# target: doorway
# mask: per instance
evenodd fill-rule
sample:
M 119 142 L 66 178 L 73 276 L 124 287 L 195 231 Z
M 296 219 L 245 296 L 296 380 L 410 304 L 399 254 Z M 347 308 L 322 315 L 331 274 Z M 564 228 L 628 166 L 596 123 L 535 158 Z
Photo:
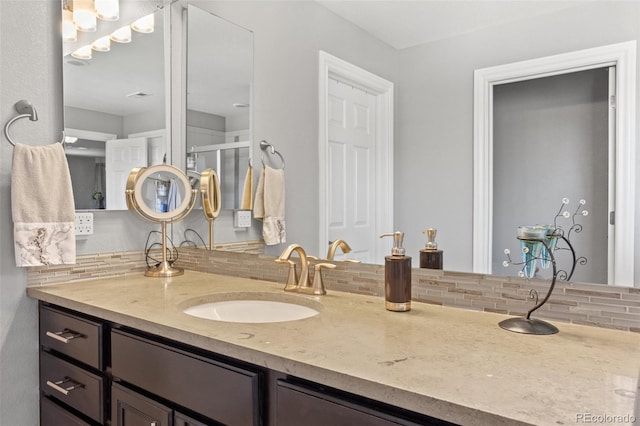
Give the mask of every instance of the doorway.
M 615 69 L 600 68 L 494 86 L 493 159 L 493 235 L 492 274 L 497 275 L 513 275 L 515 267 L 503 268 L 505 247 L 516 253 L 519 245 L 515 238 L 517 226 L 541 223 L 555 223 L 563 229 L 579 256 L 588 260 L 577 267 L 571 280 L 581 282 L 608 283 L 608 242 L 614 238 L 613 227 L 609 225 L 609 212 L 614 210 L 609 204 L 609 182 L 616 177 L 613 169 L 609 175 L 609 73 L 615 73 Z M 568 250 L 557 250 L 555 254 L 558 267 L 568 269 L 573 261 Z M 572 214 L 579 210 L 574 222 L 579 226 L 569 232 L 574 220 L 570 218 L 553 218 L 560 208 Z M 551 269 L 539 268 L 536 277 L 551 279 Z M 563 199 L 570 200 L 566 206 L 561 203 Z M 581 199 L 586 201 L 585 205 L 580 204 Z
M 332 241 L 339 238 L 345 240 L 353 248 L 348 257 L 368 263 L 382 263 L 384 249 L 389 243 L 377 237 L 384 232 L 393 232 L 393 83 L 320 50 L 319 57 L 319 202 L 320 209 L 319 232 L 319 254 L 323 256 Z
M 491 259 L 493 251 L 493 98 L 493 88 L 498 85 L 604 67 L 615 67 L 614 75 L 616 86 L 614 98 L 616 114 L 614 118 L 616 133 L 610 136 L 614 139 L 610 161 L 615 162 L 615 186 L 608 191 L 614 196 L 615 226 L 614 232 L 615 241 L 609 250 L 609 285 L 634 286 L 635 192 L 635 63 L 636 41 L 622 43 L 478 70 L 474 74 L 474 203 L 473 226 L 473 272 L 492 273 Z

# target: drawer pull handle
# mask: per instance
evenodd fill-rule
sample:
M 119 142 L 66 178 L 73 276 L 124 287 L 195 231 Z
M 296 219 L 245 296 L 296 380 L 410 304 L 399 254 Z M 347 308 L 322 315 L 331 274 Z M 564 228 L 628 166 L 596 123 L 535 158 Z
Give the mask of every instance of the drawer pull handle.
M 83 384 L 75 381 L 68 377 L 63 378 L 65 379 L 56 382 L 48 381 L 46 383 L 48 386 L 65 395 L 68 395 L 70 391 L 80 388 L 84 388 L 86 386 Z M 62 385 L 70 382 L 71 386 L 62 387 Z
M 76 338 L 82 338 L 87 337 L 84 335 L 71 330 L 66 329 L 59 332 L 55 332 L 47 331 L 46 334 L 49 337 L 59 341 L 65 344 Z

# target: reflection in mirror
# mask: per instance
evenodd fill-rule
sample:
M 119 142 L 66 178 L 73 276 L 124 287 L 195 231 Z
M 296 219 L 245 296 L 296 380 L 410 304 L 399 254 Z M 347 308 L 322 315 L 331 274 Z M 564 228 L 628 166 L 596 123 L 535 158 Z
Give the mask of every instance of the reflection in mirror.
M 222 209 L 240 209 L 244 181 L 252 154 L 250 121 L 251 87 L 253 64 L 253 34 L 249 31 L 190 4 L 188 8 L 187 51 L 187 124 L 186 136 L 187 152 L 187 170 L 198 172 L 210 168 L 216 171 L 220 181 L 222 204 Z
M 120 0 L 120 19 L 114 22 L 98 21 L 97 32 L 87 33 L 78 32 L 78 41 L 65 42 L 63 50 L 63 82 L 65 131 L 77 141 L 65 144 L 74 190 L 76 209 L 95 208 L 113 210 L 127 209 L 123 193 L 128 172 L 131 168 L 163 163 L 170 151 L 166 145 L 165 81 L 164 10 L 158 10 L 162 2 L 148 1 Z M 133 31 L 129 42 L 114 42 L 113 32 L 150 13 L 155 17 L 153 31 L 144 33 Z M 99 38 L 110 35 L 111 41 L 107 51 L 90 50 L 90 57 L 79 57 L 75 53 L 76 49 L 90 44 Z
M 217 173 L 212 169 L 207 169 L 202 172 L 200 179 L 200 187 L 202 206 L 204 215 L 208 222 L 209 226 L 209 250 L 213 250 L 213 243 L 214 239 L 213 234 L 213 223 L 219 214 L 221 207 L 221 192 L 219 180 Z
M 607 67 L 501 85 L 494 87 L 494 140 L 493 275 L 513 275 L 517 270 L 502 267 L 504 249 L 520 247 L 515 239 L 517 226 L 547 223 L 554 224 L 554 215 L 559 211 L 571 214 L 569 218 L 559 217 L 555 222 L 567 234 L 574 219 L 582 227 L 568 235 L 578 255 L 587 258 L 586 264 L 577 266 L 573 279 L 579 282 L 607 283 L 608 239 L 608 205 L 608 105 L 609 73 Z M 559 269 L 569 270 L 573 260 L 565 245 L 560 244 L 555 253 Z M 550 279 L 550 270 L 537 267 L 536 277 Z M 572 217 L 576 209 L 589 212 L 587 216 Z M 587 202 L 583 209 L 579 203 L 582 198 Z M 569 202 L 562 206 L 564 197 Z

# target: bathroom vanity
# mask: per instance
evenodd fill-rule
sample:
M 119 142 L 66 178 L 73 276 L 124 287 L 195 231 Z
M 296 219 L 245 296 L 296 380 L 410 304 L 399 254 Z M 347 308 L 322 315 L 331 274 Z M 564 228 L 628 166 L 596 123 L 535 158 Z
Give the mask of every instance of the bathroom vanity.
M 41 384 L 42 424 L 57 424 L 46 419 L 70 418 L 68 424 L 94 424 L 131 425 L 144 419 L 144 424 L 317 425 L 333 423 L 378 425 L 397 424 L 572 424 L 581 413 L 632 416 L 639 368 L 640 335 L 583 326 L 558 324 L 561 333 L 551 336 L 531 336 L 503 331 L 496 324 L 506 316 L 414 303 L 410 312 L 398 313 L 386 311 L 381 298 L 330 291 L 326 296 L 283 295 L 318 309 L 320 314 L 302 320 L 272 323 L 232 323 L 192 317 L 183 312 L 186 308 L 211 301 L 243 298 L 275 300 L 284 294 L 281 284 L 186 270 L 185 275 L 165 280 L 142 277 L 79 281 L 27 289 L 30 296 L 40 300 Z

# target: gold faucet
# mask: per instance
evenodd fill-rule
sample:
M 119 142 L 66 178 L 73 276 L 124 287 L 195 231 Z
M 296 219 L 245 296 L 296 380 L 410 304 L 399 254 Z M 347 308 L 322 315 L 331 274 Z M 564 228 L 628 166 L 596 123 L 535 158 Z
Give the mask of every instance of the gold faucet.
M 328 263 L 317 263 L 315 266 L 315 272 L 312 286 L 310 283 L 309 266 L 308 258 L 318 259 L 313 256 L 308 256 L 302 247 L 297 244 L 290 244 L 275 261 L 276 263 L 289 265 L 289 271 L 287 280 L 284 291 L 293 291 L 306 294 L 321 295 L 326 294 L 322 277 L 321 269 L 326 268 L 333 269 L 335 265 Z M 289 259 L 294 252 L 297 252 L 301 262 L 302 268 L 299 277 L 296 272 L 296 263 Z
M 309 280 L 309 264 L 306 253 L 300 244 L 291 244 L 284 250 L 276 261 L 277 263 L 290 262 L 290 269 L 289 278 L 285 290 L 290 291 L 294 291 L 303 288 L 310 287 Z M 297 252 L 302 265 L 299 280 L 295 275 L 295 264 L 289 260 L 293 252 Z M 292 274 L 290 273 L 293 269 L 293 276 L 297 281 L 295 287 L 290 284 Z
M 334 260 L 335 252 L 339 246 L 344 254 L 351 252 L 351 247 L 344 240 L 340 239 L 336 239 L 334 242 L 330 242 L 330 246 L 327 253 L 326 259 L 332 261 Z M 360 263 L 360 261 L 351 259 L 344 259 L 345 262 Z

